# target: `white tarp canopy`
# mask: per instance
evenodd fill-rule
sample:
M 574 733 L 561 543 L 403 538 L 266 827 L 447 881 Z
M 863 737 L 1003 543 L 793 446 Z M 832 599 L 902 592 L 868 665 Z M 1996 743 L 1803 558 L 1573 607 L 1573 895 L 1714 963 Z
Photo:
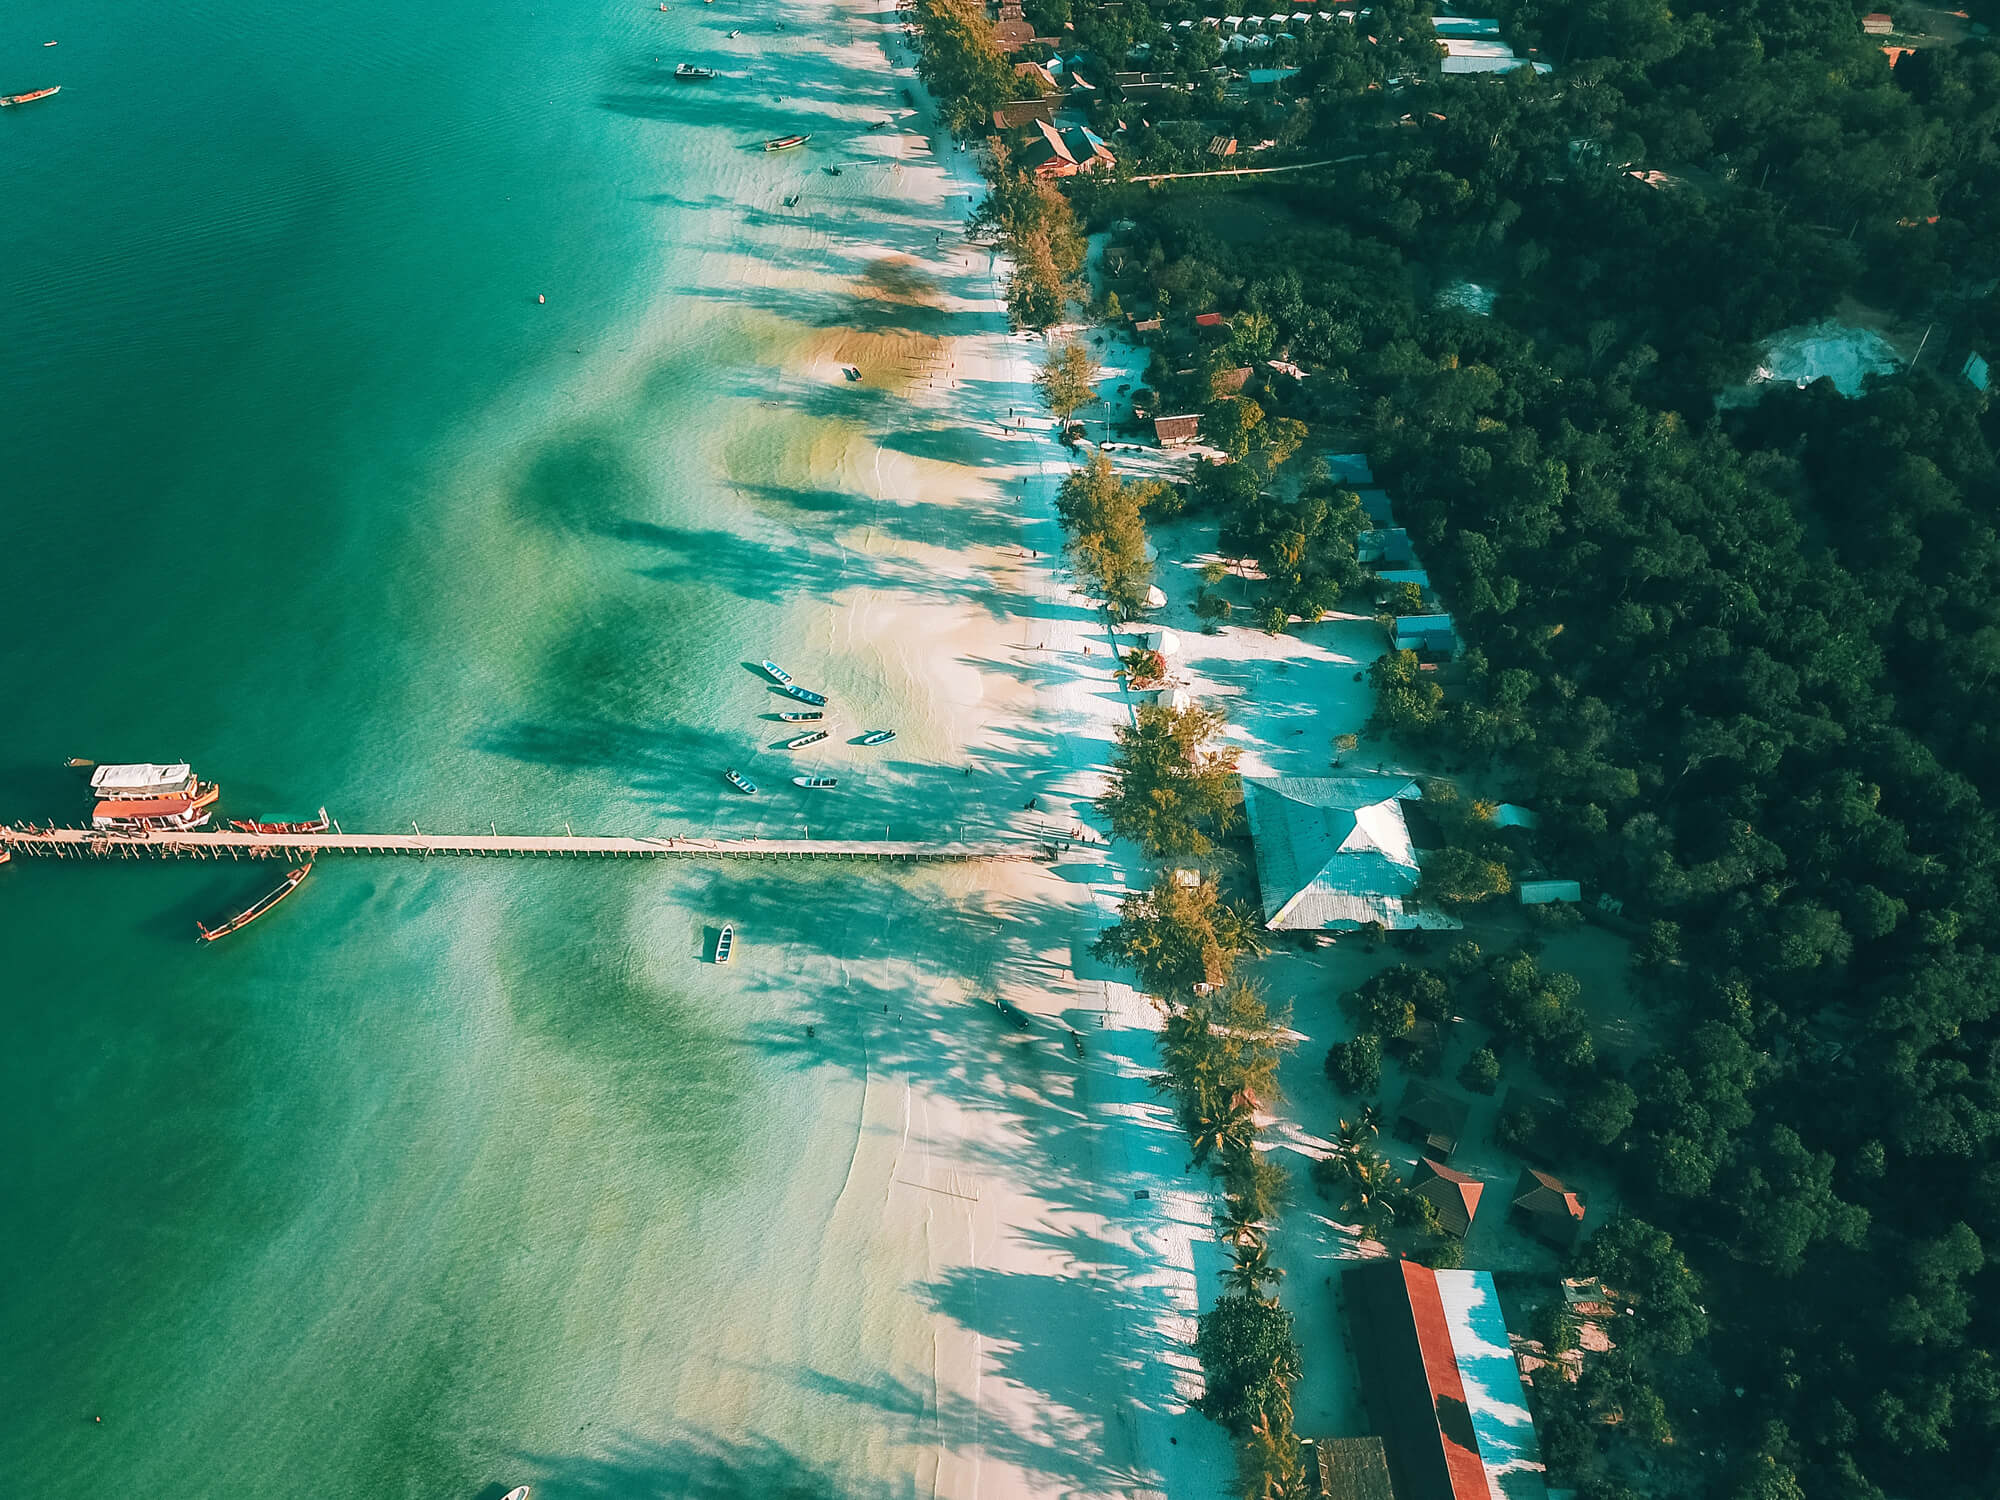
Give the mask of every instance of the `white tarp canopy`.
M 1157 584 L 1149 587 L 1147 597 L 1147 608 L 1162 608 L 1168 603 L 1168 598 L 1165 592 Z
M 1556 902 L 1569 903 L 1580 903 L 1582 898 L 1580 883 L 1574 881 L 1552 880 L 1522 882 L 1519 887 L 1519 898 L 1522 905 L 1548 904 Z
M 185 763 L 171 764 L 133 763 L 101 765 L 93 771 L 91 786 L 103 794 L 118 794 L 182 785 L 191 776 L 191 766 Z
M 1842 396 L 1859 397 L 1868 374 L 1892 372 L 1902 363 L 1890 345 L 1873 331 L 1827 318 L 1817 323 L 1783 330 L 1770 338 L 1759 366 L 1752 376 L 1752 384 L 1788 382 L 1802 388 L 1821 378 L 1829 378 Z
M 1171 656 L 1178 652 L 1181 644 L 1178 635 L 1169 629 L 1161 628 L 1146 632 L 1144 639 L 1147 648 L 1156 652 L 1163 656 Z

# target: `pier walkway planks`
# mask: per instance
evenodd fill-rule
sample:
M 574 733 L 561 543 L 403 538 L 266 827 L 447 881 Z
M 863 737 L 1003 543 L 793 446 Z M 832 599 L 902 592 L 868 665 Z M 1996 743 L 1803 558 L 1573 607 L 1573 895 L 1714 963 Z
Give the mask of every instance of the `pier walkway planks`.
M 1052 857 L 1051 846 L 1025 841 L 984 842 L 868 840 L 653 838 L 571 835 L 556 836 L 338 833 L 268 835 L 226 830 L 129 834 L 84 829 L 0 827 L 0 849 L 16 854 L 77 858 L 191 857 L 196 858 L 282 858 L 294 861 L 332 854 L 461 857 L 540 857 L 796 859 L 902 862 L 974 862 L 1046 860 Z

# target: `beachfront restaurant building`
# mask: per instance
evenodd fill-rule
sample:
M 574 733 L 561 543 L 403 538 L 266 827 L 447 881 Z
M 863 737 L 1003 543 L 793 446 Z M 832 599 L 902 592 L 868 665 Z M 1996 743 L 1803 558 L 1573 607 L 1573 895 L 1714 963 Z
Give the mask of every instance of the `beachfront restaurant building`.
M 1430 1269 L 1404 1260 L 1375 1260 L 1350 1267 L 1342 1277 L 1342 1299 L 1372 1424 L 1382 1437 L 1397 1500 L 1548 1500 L 1546 1472 L 1492 1276 L 1482 1271 Z
M 1405 777 L 1363 774 L 1346 776 L 1243 778 L 1246 818 L 1253 842 L 1266 928 L 1273 930 L 1355 930 L 1375 924 L 1389 930 L 1454 930 L 1462 924 L 1445 913 L 1422 909 L 1416 894 L 1421 872 L 1404 805 L 1423 796 L 1417 782 Z

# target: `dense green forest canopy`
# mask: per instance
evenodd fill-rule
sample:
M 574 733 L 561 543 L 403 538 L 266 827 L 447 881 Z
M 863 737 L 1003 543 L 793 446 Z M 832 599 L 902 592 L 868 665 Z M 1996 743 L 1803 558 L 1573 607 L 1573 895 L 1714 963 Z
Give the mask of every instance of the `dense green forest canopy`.
M 1466 681 L 1408 729 L 1448 764 L 1501 766 L 1543 810 L 1543 853 L 1652 925 L 1639 977 L 1669 1040 L 1630 1080 L 1633 1125 L 1613 1148 L 1635 1214 L 1693 1267 L 1708 1326 L 1693 1355 L 1640 1349 L 1615 1375 L 1659 1384 L 1669 1414 L 1593 1444 L 1670 1443 L 1695 1486 L 1745 1494 L 1988 1496 L 2000 1417 L 2000 1269 L 2000 1006 L 1996 722 L 2000 712 L 2000 481 L 1992 411 L 1959 367 L 2000 342 L 2000 51 L 1978 44 L 1920 49 L 1892 67 L 1851 6 L 1791 1 L 1698 8 L 1527 0 L 1500 9 L 1509 40 L 1558 64 L 1550 76 L 1426 79 L 1396 94 L 1313 59 L 1295 84 L 1318 143 L 1360 142 L 1366 157 L 1325 180 L 1221 195 L 1076 184 L 1077 206 L 1136 249 L 1124 305 L 1253 316 L 1270 352 L 1311 372 L 1258 396 L 1272 419 L 1305 419 L 1319 444 L 1365 446 L 1468 644 Z M 1716 395 L 1749 373 L 1760 337 L 1858 303 L 1927 331 L 1921 362 L 1844 399 L 1823 383 L 1718 411 Z M 1283 504 L 1257 476 L 1198 490 L 1246 550 L 1292 535 Z M 1436 288 L 1463 277 L 1498 290 L 1491 318 L 1438 305 Z M 1616 1483 L 1564 1437 L 1556 1451 L 1611 1492 Z

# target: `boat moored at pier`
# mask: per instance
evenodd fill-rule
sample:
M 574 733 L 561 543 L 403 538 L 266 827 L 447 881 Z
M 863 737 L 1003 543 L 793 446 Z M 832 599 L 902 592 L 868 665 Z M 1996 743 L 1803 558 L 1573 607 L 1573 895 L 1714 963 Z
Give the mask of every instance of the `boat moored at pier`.
M 195 784 L 195 777 L 188 763 L 161 764 L 153 763 L 107 763 L 96 765 L 90 780 L 94 795 L 100 799 L 140 799 L 192 795 Z
M 322 806 L 316 819 L 302 822 L 268 822 L 233 820 L 228 824 L 231 828 L 245 833 L 283 835 L 323 833 L 332 827 L 327 810 Z
M 197 783 L 189 793 L 175 796 L 140 798 L 100 798 L 93 808 L 92 825 L 97 830 L 134 832 L 145 831 L 189 830 L 205 826 L 211 815 L 211 806 L 219 796 L 219 787 Z
M 199 941 L 212 942 L 240 930 L 263 915 L 295 890 L 311 872 L 312 865 L 308 863 L 296 867 L 287 873 L 280 885 L 246 909 L 214 929 L 197 922 Z

